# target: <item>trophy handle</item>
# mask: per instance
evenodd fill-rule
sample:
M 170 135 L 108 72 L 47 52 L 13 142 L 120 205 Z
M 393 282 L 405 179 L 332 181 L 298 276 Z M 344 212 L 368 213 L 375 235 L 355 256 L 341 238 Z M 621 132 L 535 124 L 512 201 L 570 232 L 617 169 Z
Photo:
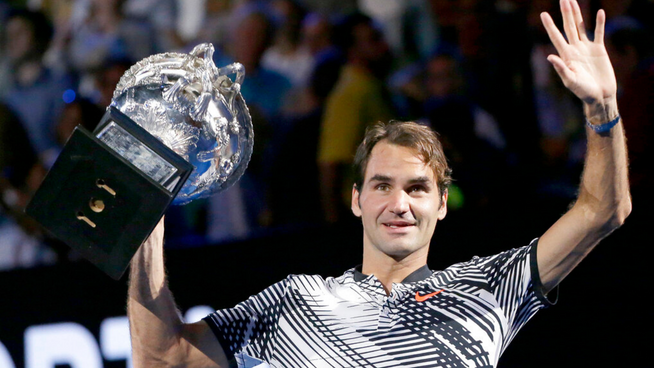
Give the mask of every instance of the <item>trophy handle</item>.
M 232 84 L 226 86 L 224 82 L 220 84 L 219 89 L 225 98 L 226 103 L 229 109 L 236 115 L 236 110 L 234 106 L 235 97 L 239 95 L 241 86 L 245 75 L 245 67 L 240 63 L 236 62 L 223 67 L 218 69 L 218 77 L 223 76 L 227 76 L 231 74 L 236 74 L 235 78 Z
M 244 66 L 240 63 L 236 62 L 220 68 L 217 68 L 213 61 L 214 48 L 211 43 L 204 43 L 196 46 L 190 53 L 190 55 L 203 59 L 206 67 L 214 73 L 216 79 L 221 76 L 224 76 L 232 74 L 236 74 L 236 77 L 233 83 L 238 85 L 239 87 L 229 86 L 231 87 L 221 87 L 223 88 L 231 90 L 235 88 L 239 88 L 244 79 L 245 73 Z
M 204 68 L 207 73 L 199 73 L 195 75 L 199 78 L 203 90 L 198 97 L 191 109 L 191 115 L 196 119 L 205 114 L 209 102 L 212 98 L 212 86 L 218 89 L 224 100 L 226 106 L 234 116 L 234 101 L 236 96 L 240 93 L 240 88 L 243 82 L 245 74 L 245 67 L 240 63 L 236 62 L 220 68 L 217 68 L 213 60 L 214 48 L 211 43 L 204 43 L 196 46 L 189 54 L 190 55 L 189 62 L 194 58 L 201 59 L 204 64 Z M 165 97 L 180 98 L 179 94 L 182 89 L 187 85 L 189 81 L 182 77 L 177 82 L 173 88 L 170 88 Z M 233 81 L 227 76 L 235 74 L 235 77 Z
M 244 79 L 245 73 L 245 67 L 240 63 L 236 62 L 229 65 L 222 67 L 218 69 L 218 75 L 223 76 L 232 74 L 236 74 L 236 77 L 233 84 L 238 84 L 236 85 L 240 86 L 235 88 L 240 88 Z M 234 88 L 233 86 L 230 88 Z

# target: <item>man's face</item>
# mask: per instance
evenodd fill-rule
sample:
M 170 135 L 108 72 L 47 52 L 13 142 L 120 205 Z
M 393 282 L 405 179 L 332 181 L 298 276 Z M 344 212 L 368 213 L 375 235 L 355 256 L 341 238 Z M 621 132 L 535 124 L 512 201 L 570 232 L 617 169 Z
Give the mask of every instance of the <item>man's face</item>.
M 380 141 L 373 148 L 365 173 L 363 185 L 359 190 L 353 188 L 352 210 L 356 216 L 361 217 L 364 229 L 364 252 L 382 253 L 398 261 L 416 252 L 426 256 L 429 244 L 437 222 L 445 217 L 447 211 L 446 206 L 447 193 L 441 196 L 438 189 L 436 177 L 431 167 L 425 164 L 413 149 Z

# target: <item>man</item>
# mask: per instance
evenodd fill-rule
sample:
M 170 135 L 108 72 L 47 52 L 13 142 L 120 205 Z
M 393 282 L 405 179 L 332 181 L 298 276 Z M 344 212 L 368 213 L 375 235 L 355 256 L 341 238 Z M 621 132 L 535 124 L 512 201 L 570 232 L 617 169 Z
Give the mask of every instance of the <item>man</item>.
M 631 210 L 628 182 L 624 134 L 617 109 L 615 77 L 603 44 L 604 12 L 598 11 L 594 42 L 586 37 L 578 4 L 573 0 L 560 0 L 567 42 L 546 13 L 542 14 L 542 20 L 559 54 L 548 57 L 564 84 L 583 101 L 588 124 L 588 151 L 578 199 L 571 209 L 540 237 L 529 245 L 486 258 L 476 258 L 438 272 L 430 271 L 426 266 L 429 243 L 437 222 L 445 217 L 449 173 L 440 145 L 433 134 L 419 125 L 410 123 L 383 124 L 370 130 L 357 152 L 358 178 L 352 192 L 352 211 L 362 219 L 364 231 L 362 268 L 347 271 L 343 276 L 324 280 L 317 276 L 291 276 L 231 309 L 215 312 L 201 322 L 188 325 L 181 322 L 165 280 L 162 250 L 163 229 L 160 225 L 133 259 L 128 304 L 135 366 L 227 367 L 233 358 L 240 367 L 291 366 L 406 366 L 495 367 L 501 354 L 520 328 L 539 309 L 550 303 L 546 296 L 588 253 L 604 237 L 621 225 Z

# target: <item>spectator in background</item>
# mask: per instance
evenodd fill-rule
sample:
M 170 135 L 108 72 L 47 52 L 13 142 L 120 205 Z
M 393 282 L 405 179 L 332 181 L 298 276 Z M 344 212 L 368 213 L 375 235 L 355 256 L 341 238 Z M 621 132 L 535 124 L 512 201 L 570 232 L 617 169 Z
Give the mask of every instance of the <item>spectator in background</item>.
M 358 0 L 297 0 L 300 4 L 310 11 L 322 14 L 328 14 L 338 16 L 350 14 L 358 10 Z
M 621 108 L 620 113 L 624 116 L 626 129 L 628 129 L 627 138 L 629 143 L 630 163 L 630 181 L 633 197 L 647 203 L 641 208 L 649 208 L 648 204 L 654 203 L 654 197 L 651 193 L 654 183 L 651 166 L 654 161 L 653 139 L 654 135 L 654 48 L 651 43 L 651 31 L 638 22 L 621 22 L 606 25 L 610 30 L 606 35 L 608 52 L 615 67 L 618 86 L 618 97 Z
M 265 119 L 272 120 L 279 114 L 285 102 L 284 98 L 291 86 L 290 81 L 280 74 L 265 67 L 262 63 L 263 55 L 271 45 L 275 32 L 275 28 L 270 15 L 270 8 L 262 4 L 246 4 L 235 8 L 232 14 L 232 27 L 230 33 L 230 39 L 226 49 L 227 56 L 216 53 L 216 65 L 221 66 L 237 61 L 244 65 L 247 77 L 244 82 L 241 91 L 251 110 L 256 109 L 258 114 L 262 114 Z
M 534 111 L 533 92 L 530 59 L 533 39 L 527 18 L 530 2 L 519 0 L 488 1 L 474 0 L 456 2 L 456 18 L 454 22 L 454 45 L 461 51 L 463 67 L 465 71 L 468 96 L 480 106 L 494 116 L 505 135 L 508 152 L 511 156 L 512 168 L 508 173 L 510 180 L 523 183 L 516 190 L 526 192 L 516 193 L 515 199 L 532 191 L 537 172 L 530 171 L 536 166 L 539 155 L 538 146 L 538 131 Z
M 104 110 L 94 103 L 87 99 L 83 98 L 78 98 L 66 105 L 57 123 L 56 130 L 57 141 L 59 145 L 63 147 L 77 126 L 81 126 L 92 132 L 98 124 L 104 114 Z
M 19 118 L 0 102 L 0 271 L 22 267 L 30 267 L 42 264 L 50 264 L 56 261 L 57 257 L 55 252 L 45 245 L 39 226 L 30 218 L 25 215 L 23 211 L 32 193 L 38 186 L 45 172 L 39 161 Z
M 303 89 L 301 109 L 296 109 L 293 114 L 284 116 L 288 121 L 289 131 L 278 144 L 279 150 L 273 163 L 270 181 L 271 192 L 270 203 L 273 215 L 273 224 L 281 226 L 292 226 L 312 224 L 317 224 L 322 221 L 317 160 L 317 149 L 324 106 L 324 101 L 315 91 L 315 82 L 322 77 L 313 72 L 307 88 Z
M 450 203 L 453 210 L 464 204 L 468 207 L 480 207 L 488 204 L 488 195 L 498 189 L 500 184 L 492 178 L 503 173 L 505 166 L 504 150 L 506 146 L 505 138 L 493 116 L 484 110 L 466 95 L 464 74 L 456 57 L 448 54 L 435 54 L 426 62 L 426 86 L 427 98 L 424 104 L 424 115 L 433 129 L 439 133 L 445 153 L 449 159 L 453 170 L 458 175 L 454 187 L 462 191 L 465 202 Z
M 186 44 L 177 31 L 179 11 L 178 0 L 122 0 L 124 3 L 121 9 L 127 24 L 125 26 L 126 30 L 131 37 L 135 35 L 134 31 L 147 31 L 150 38 L 150 44 L 140 46 L 149 46 L 153 44 L 153 53 L 158 53 L 182 50 Z M 137 56 L 137 60 L 142 59 Z
M 111 55 L 127 55 L 127 48 L 125 41 L 126 34 L 122 34 L 123 16 L 121 12 L 122 0 L 91 0 L 79 2 L 78 6 L 86 5 L 85 13 L 71 31 L 68 47 L 68 52 L 66 56 L 73 70 L 80 74 L 98 70 Z
M 347 168 L 351 164 L 357 144 L 360 140 L 367 126 L 378 121 L 385 121 L 393 117 L 392 107 L 388 93 L 385 89 L 384 80 L 390 68 L 392 59 L 389 48 L 380 30 L 376 28 L 371 19 L 363 14 L 355 14 L 346 18 L 339 26 L 339 40 L 347 61 L 334 88 L 327 99 L 320 133 L 318 158 L 320 175 L 321 195 L 325 220 L 331 223 L 339 221 L 349 210 L 352 180 L 347 173 Z
M 545 57 L 555 51 L 549 41 L 546 34 L 541 32 L 532 49 L 531 60 L 531 67 L 533 71 L 533 80 L 535 111 L 539 133 L 540 165 L 542 169 L 538 178 L 538 193 L 549 201 L 560 201 L 567 203 L 576 197 L 577 191 L 576 185 L 583 160 L 583 156 L 585 152 L 585 133 L 583 129 L 583 115 L 579 107 L 579 101 L 567 91 L 565 87 L 561 85 L 555 72 Z
M 52 37 L 53 29 L 47 17 L 41 12 L 20 9 L 12 12 L 7 18 L 4 47 L 4 59 L 1 63 L 0 70 L 0 99 L 14 112 L 25 128 L 31 144 L 35 149 L 40 160 L 48 167 L 53 163 L 57 154 L 54 128 L 56 121 L 64 106 L 63 93 L 72 87 L 72 82 L 68 75 L 58 73 L 44 66 L 42 59 Z
M 206 0 L 204 4 L 204 18 L 203 23 L 196 36 L 194 44 L 209 42 L 213 44 L 217 51 L 226 49 L 228 41 L 229 23 L 232 5 L 230 0 Z
M 100 104 L 101 98 L 97 80 L 98 74 L 110 59 L 125 59 L 133 61 L 137 61 L 154 53 L 155 49 L 152 34 L 152 29 L 146 24 L 138 24 L 127 20 L 122 11 L 123 0 L 83 0 L 78 6 L 77 16 L 70 21 L 74 23 L 70 28 L 70 39 L 65 46 L 65 54 L 69 67 L 79 76 L 79 93 L 84 97 L 89 98 Z
M 317 150 L 320 133 L 320 127 L 326 99 L 337 81 L 341 68 L 344 63 L 342 52 L 333 44 L 331 22 L 325 17 L 316 13 L 311 13 L 304 18 L 301 32 L 302 47 L 310 53 L 312 60 L 312 70 L 306 85 L 302 87 L 300 93 L 294 96 L 295 103 L 284 110 L 284 119 L 288 121 L 284 125 L 290 128 L 278 145 L 280 149 L 272 171 L 276 174 L 271 177 L 271 204 L 274 216 L 274 224 L 280 226 L 316 225 L 322 222 L 323 215 L 321 209 L 317 160 Z M 305 183 L 300 186 L 294 186 L 291 191 L 288 183 L 301 183 Z M 296 198 L 303 198 L 299 202 Z
M 306 85 L 312 66 L 312 57 L 309 51 L 302 43 L 301 33 L 305 10 L 292 0 L 273 0 L 272 7 L 275 15 L 277 27 L 271 46 L 264 52 L 261 63 L 263 67 L 276 72 L 284 76 L 292 83 L 295 88 L 300 88 Z
M 8 15 L 11 9 L 11 5 L 6 2 L 1 2 L 0 5 L 0 20 L 2 20 L 3 24 L 6 22 L 7 15 Z M 0 36 L 1 38 L 4 34 L 4 26 L 2 26 L 1 28 L 0 26 Z M 3 57 L 2 50 L 0 50 L 0 58 Z
M 408 62 L 412 62 L 422 59 L 427 58 L 438 45 L 439 41 L 438 27 L 433 16 L 431 2 L 422 0 L 406 0 L 402 1 L 390 0 L 358 0 L 359 7 L 363 13 L 369 16 L 381 25 L 384 35 L 392 50 L 397 62 L 402 65 Z
M 302 32 L 303 43 L 313 57 L 313 65 L 309 84 L 312 92 L 323 104 L 339 78 L 341 68 L 345 62 L 345 58 L 342 51 L 334 42 L 334 27 L 331 21 L 325 16 L 315 13 L 311 13 L 305 17 Z
M 96 75 L 97 101 L 95 103 L 103 109 L 110 105 L 116 87 L 124 73 L 132 66 L 131 60 L 121 58 L 113 59 L 106 60 L 100 71 Z
M 234 187 L 209 199 L 207 211 L 208 221 L 207 229 L 209 241 L 223 241 L 235 238 L 240 238 L 252 232 L 270 226 L 272 222 L 272 215 L 269 203 L 270 199 L 269 186 L 272 166 L 279 148 L 275 145 L 283 141 L 287 130 L 281 118 L 282 109 L 291 88 L 291 82 L 280 74 L 264 67 L 261 63 L 263 54 L 271 44 L 275 30 L 269 14 L 270 8 L 264 5 L 246 3 L 234 8 L 230 32 L 230 40 L 227 45 L 226 54 L 215 52 L 214 57 L 217 66 L 224 66 L 236 60 L 245 66 L 246 77 L 240 91 L 250 111 L 256 136 L 251 160 L 244 175 Z M 228 204 L 235 209 L 232 217 L 226 222 L 224 210 Z
M 301 31 L 301 36 L 303 45 L 311 55 L 315 56 L 328 50 L 337 50 L 333 43 L 333 26 L 327 17 L 324 16 L 317 13 L 308 13 L 303 20 Z
M 317 224 L 322 222 L 323 216 L 321 209 L 317 152 L 322 118 L 326 99 L 337 80 L 342 63 L 341 55 L 331 43 L 330 25 L 325 18 L 314 14 L 307 17 L 303 30 L 304 43 L 313 55 L 320 55 L 309 78 L 308 83 L 297 97 L 297 103 L 285 112 L 284 118 L 288 120 L 289 131 L 278 145 L 280 148 L 272 170 L 276 174 L 271 177 L 271 204 L 273 211 L 275 225 L 290 226 Z M 294 185 L 289 191 L 289 183 L 304 183 L 299 186 Z

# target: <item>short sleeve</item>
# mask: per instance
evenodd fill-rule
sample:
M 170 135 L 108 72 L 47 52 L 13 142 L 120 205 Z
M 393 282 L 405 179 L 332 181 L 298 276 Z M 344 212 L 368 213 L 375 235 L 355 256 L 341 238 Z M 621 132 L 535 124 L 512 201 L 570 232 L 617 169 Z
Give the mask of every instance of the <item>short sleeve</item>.
M 509 329 L 504 346 L 508 344 L 519 330 L 541 309 L 551 306 L 555 303 L 549 300 L 543 293 L 535 257 L 538 242 L 536 238 L 527 246 L 506 251 L 494 256 L 478 259 L 478 266 L 486 276 L 490 290 L 495 297 L 507 321 Z
M 232 361 L 235 355 L 246 350 L 248 355 L 262 359 L 267 360 L 272 350 L 271 344 L 276 332 L 284 298 L 287 292 L 289 284 L 288 280 L 283 280 L 231 308 L 217 311 L 204 318 L 219 341 L 228 359 Z

